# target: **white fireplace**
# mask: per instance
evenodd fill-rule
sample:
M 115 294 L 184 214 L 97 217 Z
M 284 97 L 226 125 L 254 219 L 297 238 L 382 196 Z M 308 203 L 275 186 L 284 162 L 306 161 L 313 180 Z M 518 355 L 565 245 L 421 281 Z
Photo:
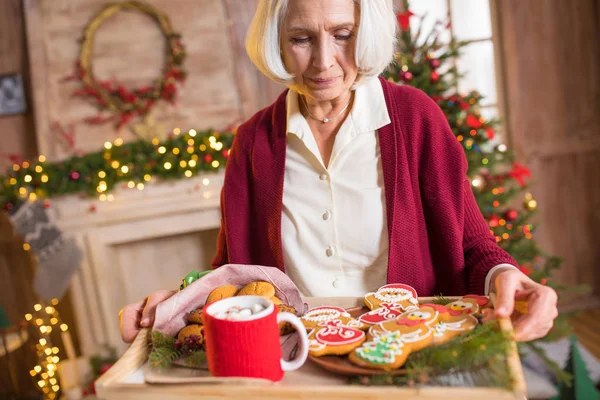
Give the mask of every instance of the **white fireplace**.
M 147 184 L 144 190 L 121 188 L 114 191 L 112 201 L 101 201 L 96 198 L 66 197 L 54 201 L 50 210 L 64 234 L 75 237 L 84 252 L 84 261 L 72 280 L 71 288 L 80 341 L 84 355 L 94 355 L 102 344 L 112 346 L 121 353 L 128 347 L 120 340 L 118 312 L 124 305 L 138 301 L 155 290 L 178 288 L 184 276 L 192 269 L 208 269 L 216 248 L 216 241 L 220 222 L 219 199 L 224 177 L 222 173 L 210 173 L 178 181 Z

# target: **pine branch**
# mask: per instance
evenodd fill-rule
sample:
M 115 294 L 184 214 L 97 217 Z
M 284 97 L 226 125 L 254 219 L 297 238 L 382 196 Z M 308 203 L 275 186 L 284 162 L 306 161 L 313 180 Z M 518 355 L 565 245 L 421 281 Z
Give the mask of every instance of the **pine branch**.
M 149 355 L 149 362 L 151 366 L 156 367 L 163 369 L 167 368 L 171 366 L 173 362 L 181 356 L 181 352 L 173 348 L 161 347 L 160 348 L 154 347 L 152 351 Z
M 539 357 L 544 361 L 546 369 L 554 375 L 557 380 L 557 383 L 566 385 L 570 387 L 572 383 L 573 378 L 572 374 L 565 371 L 554 361 L 548 357 L 547 357 L 546 353 L 533 342 L 526 342 L 519 345 L 521 346 L 525 346 L 530 349 Z
M 184 361 L 185 365 L 189 367 L 196 367 L 196 368 L 204 366 L 206 362 L 206 355 L 205 351 L 201 350 L 197 350 L 190 353 L 189 355 L 185 356 Z
M 161 348 L 165 347 L 172 348 L 174 344 L 176 339 L 160 332 L 156 330 L 152 332 L 152 345 L 156 348 Z

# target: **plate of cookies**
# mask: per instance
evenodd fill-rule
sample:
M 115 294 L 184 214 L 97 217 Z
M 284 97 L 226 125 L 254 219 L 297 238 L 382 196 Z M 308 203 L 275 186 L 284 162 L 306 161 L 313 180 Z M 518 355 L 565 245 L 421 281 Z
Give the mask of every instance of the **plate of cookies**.
M 374 375 L 378 374 L 401 375 L 407 373 L 402 367 L 411 354 L 427 347 L 445 343 L 456 337 L 472 331 L 478 324 L 482 309 L 492 305 L 486 296 L 470 295 L 455 299 L 446 304 L 435 304 L 432 298 L 419 299 L 414 288 L 403 284 L 388 284 L 380 288 L 375 292 L 367 293 L 364 298 L 364 306 L 348 309 L 325 306 L 309 309 L 301 319 L 308 331 L 309 347 L 309 359 L 324 368 L 338 374 L 349 375 Z

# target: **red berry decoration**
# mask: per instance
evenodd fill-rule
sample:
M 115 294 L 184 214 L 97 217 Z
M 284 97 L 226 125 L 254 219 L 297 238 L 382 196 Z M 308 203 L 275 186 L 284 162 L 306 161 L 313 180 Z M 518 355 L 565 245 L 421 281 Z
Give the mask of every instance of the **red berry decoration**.
M 401 77 L 402 81 L 406 82 L 410 82 L 413 78 L 413 74 L 411 72 L 407 71 L 408 72 L 403 72 L 401 73 Z
M 510 209 L 512 210 L 507 210 L 505 214 L 505 219 L 509 221 L 515 221 L 518 217 L 518 213 L 516 210 Z
M 489 223 L 490 227 L 497 227 L 499 223 L 499 218 L 497 215 L 493 214 L 489 219 Z
M 440 60 L 438 59 L 430 59 L 429 62 L 430 67 L 433 69 L 434 69 L 438 68 L 441 64 Z
M 435 82 L 439 81 L 440 77 L 438 73 L 434 71 L 434 72 L 431 73 L 431 82 L 435 83 Z
M 208 154 L 207 153 L 204 157 L 205 162 L 209 163 L 212 162 L 213 158 L 212 155 Z

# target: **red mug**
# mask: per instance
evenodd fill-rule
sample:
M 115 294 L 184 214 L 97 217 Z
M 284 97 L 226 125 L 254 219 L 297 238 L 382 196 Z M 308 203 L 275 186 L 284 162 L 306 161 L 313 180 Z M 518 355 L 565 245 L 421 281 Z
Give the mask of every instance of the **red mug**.
M 308 342 L 306 330 L 299 318 L 288 312 L 278 312 L 271 300 L 258 296 L 236 296 L 211 303 L 203 309 L 203 318 L 206 350 L 209 368 L 212 375 L 218 377 L 246 377 L 267 379 L 276 382 L 282 379 L 285 371 L 292 371 L 302 366 L 306 360 L 308 353 Z M 278 324 L 285 321 L 290 323 L 297 330 L 299 341 L 299 352 L 294 360 L 286 361 L 282 359 L 282 354 Z M 229 320 L 223 318 L 223 314 L 232 307 L 251 308 L 258 303 L 265 309 L 243 320 Z

